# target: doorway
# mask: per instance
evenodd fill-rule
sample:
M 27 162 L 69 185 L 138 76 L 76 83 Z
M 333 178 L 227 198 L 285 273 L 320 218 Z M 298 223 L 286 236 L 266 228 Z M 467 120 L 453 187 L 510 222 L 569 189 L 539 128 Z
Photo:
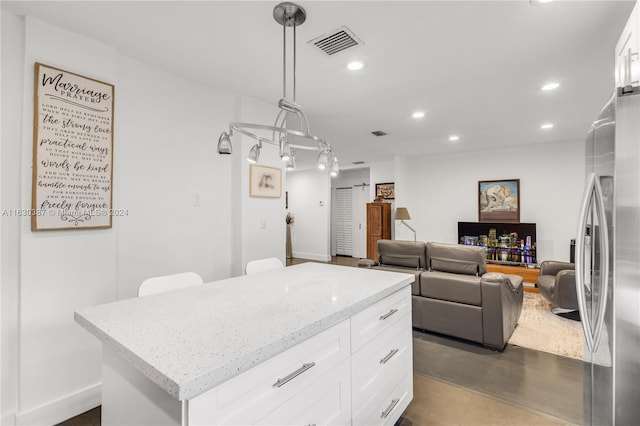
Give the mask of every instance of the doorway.
M 336 240 L 336 256 L 353 256 L 353 224 L 354 220 L 353 215 L 353 188 L 336 188 L 336 213 L 335 218 Z
M 344 170 L 340 172 L 339 176 L 332 181 L 331 252 L 332 256 L 350 256 L 354 258 L 366 258 L 366 204 L 369 198 L 369 168 Z

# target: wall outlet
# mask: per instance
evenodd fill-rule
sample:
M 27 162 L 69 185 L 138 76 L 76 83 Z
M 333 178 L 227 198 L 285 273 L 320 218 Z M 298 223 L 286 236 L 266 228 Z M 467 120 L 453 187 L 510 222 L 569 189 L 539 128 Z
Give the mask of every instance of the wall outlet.
M 200 197 L 199 193 L 193 193 L 193 206 L 195 207 L 199 207 L 201 206 L 200 201 Z
M 262 229 L 266 229 L 267 227 L 267 221 L 265 217 L 261 217 L 260 220 L 260 228 Z

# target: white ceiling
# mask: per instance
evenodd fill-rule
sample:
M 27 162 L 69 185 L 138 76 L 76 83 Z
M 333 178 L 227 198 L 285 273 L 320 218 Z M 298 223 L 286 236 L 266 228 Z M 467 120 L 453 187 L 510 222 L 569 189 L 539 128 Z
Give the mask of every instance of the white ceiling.
M 528 0 L 494 1 L 300 1 L 307 12 L 307 20 L 298 30 L 298 100 L 309 118 L 312 132 L 333 144 L 343 168 L 357 159 L 368 162 L 388 160 L 399 153 L 409 156 L 544 143 L 582 140 L 589 125 L 613 90 L 614 45 L 633 6 L 633 1 L 560 1 L 534 6 Z M 139 1 L 16 2 L 1 1 L 2 9 L 33 16 L 115 47 L 122 54 L 221 90 L 242 94 L 275 104 L 282 94 L 282 29 L 272 18 L 273 7 L 279 2 L 265 1 Z M 311 46 L 307 42 L 345 24 L 366 44 L 328 58 Z M 353 59 L 362 59 L 367 65 L 359 72 L 347 71 L 346 64 Z M 540 85 L 551 80 L 561 82 L 561 88 L 553 92 L 541 92 Z M 411 119 L 412 111 L 420 109 L 426 112 L 424 120 Z M 539 130 L 543 122 L 554 122 L 555 128 L 545 131 Z M 389 135 L 378 138 L 370 134 L 374 130 L 383 130 Z M 462 139 L 456 143 L 447 142 L 450 134 L 458 134 Z

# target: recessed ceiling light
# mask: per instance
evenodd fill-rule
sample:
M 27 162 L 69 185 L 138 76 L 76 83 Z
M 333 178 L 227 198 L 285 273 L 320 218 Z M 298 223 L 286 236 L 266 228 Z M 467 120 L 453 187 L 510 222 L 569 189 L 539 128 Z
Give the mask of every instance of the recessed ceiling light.
M 554 127 L 554 124 L 550 123 L 545 123 L 540 126 L 541 129 L 550 129 Z
M 542 86 L 541 90 L 546 91 L 550 91 L 559 88 L 560 84 L 556 82 L 553 82 L 546 84 L 543 86 Z
M 413 113 L 412 116 L 415 119 L 419 119 L 424 117 L 425 115 L 426 114 L 422 111 L 417 111 Z
M 530 0 L 530 4 L 536 6 L 534 5 L 538 5 L 552 2 L 553 0 Z
M 460 137 L 456 135 L 451 135 L 448 140 L 452 142 L 459 141 Z
M 362 69 L 364 66 L 363 62 L 359 61 L 351 61 L 347 66 L 348 69 L 354 71 Z

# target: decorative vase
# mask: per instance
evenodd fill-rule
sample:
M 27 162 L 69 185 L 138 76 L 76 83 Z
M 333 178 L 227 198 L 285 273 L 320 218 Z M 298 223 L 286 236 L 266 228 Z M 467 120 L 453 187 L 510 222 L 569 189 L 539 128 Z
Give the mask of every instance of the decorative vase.
M 292 258 L 292 253 L 291 232 L 291 224 L 287 224 L 286 233 L 286 256 L 287 260 Z

